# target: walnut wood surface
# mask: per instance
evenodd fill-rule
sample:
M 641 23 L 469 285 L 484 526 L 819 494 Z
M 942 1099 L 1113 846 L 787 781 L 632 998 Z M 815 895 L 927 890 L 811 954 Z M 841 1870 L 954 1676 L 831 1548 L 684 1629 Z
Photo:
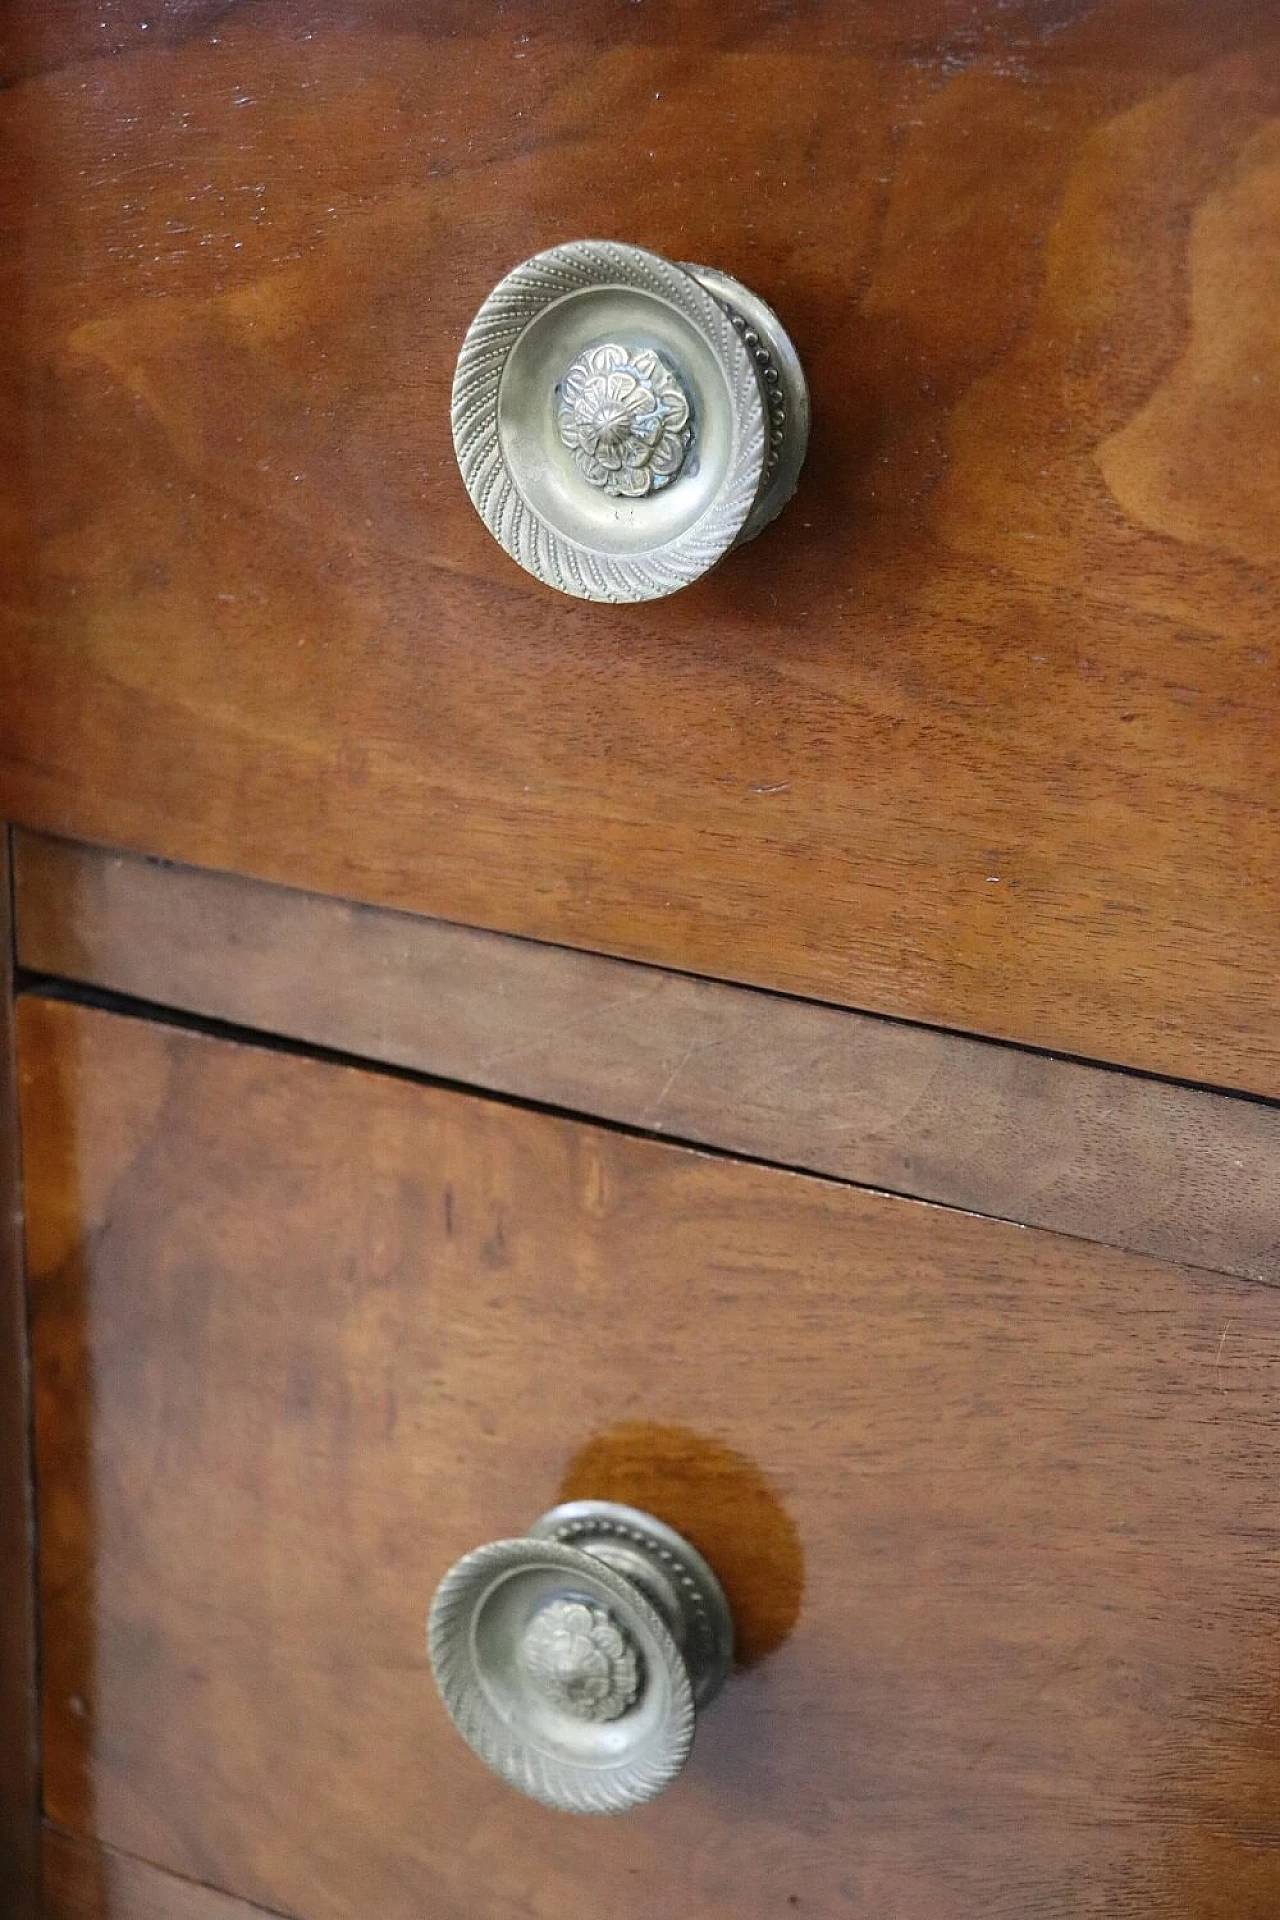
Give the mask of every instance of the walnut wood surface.
M 19 832 L 14 839 L 18 952 L 26 968 L 280 1035 L 719 1148 L 1248 1277 L 1280 1282 L 1280 1109 L 596 956 Z
M 39 1910 L 37 1837 L 38 1791 L 36 1672 L 27 1318 L 21 1230 L 17 1095 L 13 1057 L 11 896 L 9 835 L 0 827 L 0 1909 L 8 1920 L 34 1920 Z
M 361 1072 L 30 998 L 18 1009 L 35 1330 L 49 1813 L 61 1826 L 303 1919 L 554 1920 L 607 1908 L 611 1920 L 678 1912 L 715 1920 L 848 1912 L 904 1919 L 1272 1920 L 1280 1905 L 1280 1762 L 1275 1594 L 1280 1301 L 1269 1289 Z M 449 1561 L 477 1541 L 514 1532 L 562 1491 L 637 1497 L 706 1545 L 750 1627 L 749 1663 L 704 1717 L 689 1771 L 654 1806 L 612 1822 L 554 1817 L 489 1778 L 451 1732 L 424 1670 L 423 1611 Z
M 44 1920 L 265 1920 L 277 1920 L 268 1910 L 174 1876 L 133 1858 L 46 1826 L 43 1838 L 45 1893 Z
M 0 810 L 29 824 L 277 880 L 1208 1082 L 1280 1092 L 1280 996 L 1276 995 L 1280 369 L 1280 14 L 1251 0 L 981 0 L 813 0 L 365 4 L 294 0 L 152 11 L 148 26 L 26 0 L 11 10 L 5 140 L 0 467 L 9 477 L 0 680 Z M 520 575 L 472 512 L 454 466 L 446 414 L 452 364 L 468 319 L 503 271 L 535 248 L 590 232 L 728 268 L 777 305 L 803 354 L 814 392 L 815 439 L 801 494 L 775 529 L 683 596 L 625 611 L 571 604 Z

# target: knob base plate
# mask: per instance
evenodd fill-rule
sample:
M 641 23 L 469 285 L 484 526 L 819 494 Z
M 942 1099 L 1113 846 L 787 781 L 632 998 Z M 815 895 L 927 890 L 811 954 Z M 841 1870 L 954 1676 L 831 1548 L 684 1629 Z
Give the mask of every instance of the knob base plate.
M 720 1689 L 733 1663 L 733 1626 L 729 1606 L 720 1583 L 705 1559 L 685 1538 L 654 1516 L 618 1502 L 584 1500 L 561 1504 L 540 1517 L 529 1530 L 530 1538 L 553 1539 L 587 1552 L 637 1585 L 662 1616 L 686 1663 L 696 1704 L 703 1707 Z
M 755 538 L 778 514 L 794 494 L 807 451 L 811 415 L 809 393 L 799 356 L 776 313 L 755 293 L 727 272 L 685 262 L 686 268 L 727 313 L 754 360 L 768 421 L 765 466 L 753 507 L 734 544 L 738 547 Z

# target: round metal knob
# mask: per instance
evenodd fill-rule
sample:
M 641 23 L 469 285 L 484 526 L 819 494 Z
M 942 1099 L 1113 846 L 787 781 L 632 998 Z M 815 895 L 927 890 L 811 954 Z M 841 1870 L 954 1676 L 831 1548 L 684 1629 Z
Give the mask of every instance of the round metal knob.
M 800 361 L 775 314 L 756 296 L 724 272 L 674 263 L 635 246 L 581 240 L 552 248 L 515 267 L 484 301 L 464 340 L 454 380 L 452 418 L 458 461 L 471 498 L 495 538 L 529 573 L 563 592 L 601 602 L 661 598 L 691 583 L 773 518 L 795 490 L 807 443 L 810 405 Z
M 493 1772 L 534 1799 L 565 1812 L 618 1812 L 652 1799 L 680 1773 L 692 1745 L 696 1711 L 717 1693 L 732 1663 L 733 1631 L 727 1602 L 712 1569 L 689 1543 L 659 1520 L 624 1505 L 583 1501 L 559 1506 L 540 1518 L 524 1538 L 493 1542 L 466 1555 L 445 1574 L 432 1603 L 428 1625 L 428 1653 L 443 1703 L 465 1740 Z

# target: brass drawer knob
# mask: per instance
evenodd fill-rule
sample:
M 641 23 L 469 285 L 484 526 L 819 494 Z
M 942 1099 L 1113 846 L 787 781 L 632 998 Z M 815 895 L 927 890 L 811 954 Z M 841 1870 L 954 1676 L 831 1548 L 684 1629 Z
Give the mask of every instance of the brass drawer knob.
M 701 1555 L 675 1531 L 643 1512 L 613 1503 L 580 1500 L 543 1514 L 524 1538 L 493 1542 L 466 1555 L 447 1572 L 433 1599 L 428 1624 L 428 1654 L 444 1705 L 466 1742 L 495 1774 L 544 1805 L 569 1812 L 619 1812 L 654 1798 L 680 1773 L 692 1745 L 696 1711 L 717 1693 L 733 1661 L 733 1625 L 720 1583 Z
M 597 601 L 641 601 L 663 597 L 698 579 L 733 547 L 754 537 L 792 496 L 804 458 L 810 421 L 807 388 L 797 354 L 772 309 L 731 276 L 713 269 L 677 264 L 635 246 L 581 240 L 552 248 L 516 266 L 486 298 L 465 337 L 455 375 L 451 418 L 458 461 L 473 504 L 504 549 L 537 579 L 566 593 Z

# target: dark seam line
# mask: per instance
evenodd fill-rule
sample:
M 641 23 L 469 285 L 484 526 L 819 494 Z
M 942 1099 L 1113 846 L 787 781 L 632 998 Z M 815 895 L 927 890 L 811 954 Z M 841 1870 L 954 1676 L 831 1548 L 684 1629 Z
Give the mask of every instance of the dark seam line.
M 97 1853 L 139 1866 L 165 1879 L 206 1892 L 232 1909 L 240 1909 L 248 1916 L 261 1916 L 261 1920 L 294 1920 L 284 1909 L 263 1906 L 240 1895 L 232 1893 L 212 1882 L 198 1879 L 152 1860 L 143 1854 L 118 1847 L 91 1834 L 78 1833 L 47 1817 L 41 1823 L 47 1835 Z
M 1159 1070 L 852 1004 L 644 959 L 591 946 L 577 946 L 352 898 L 347 898 L 216 868 L 199 868 L 164 856 L 120 850 L 104 843 L 75 840 L 34 829 L 20 829 L 35 838 L 49 839 L 76 850 L 107 854 L 183 876 L 245 882 L 256 891 L 291 896 L 359 915 L 448 929 L 531 950 L 598 960 L 619 968 L 660 978 L 675 978 L 763 1002 L 810 1009 L 872 1021 L 882 1025 L 963 1042 L 1013 1056 L 1046 1060 L 1123 1078 L 1217 1097 L 1280 1112 L 1280 1096 L 1222 1083 L 1165 1073 Z
M 430 1089 L 435 1089 L 558 1121 L 587 1124 L 612 1134 L 695 1153 L 722 1161 L 810 1179 L 832 1187 L 892 1197 L 944 1211 L 1099 1246 L 1188 1271 L 1201 1272 L 1245 1284 L 1273 1287 L 1279 1284 L 1268 1279 L 1056 1225 L 1047 1225 L 976 1207 L 966 1207 L 909 1189 L 885 1186 L 790 1161 L 728 1147 L 680 1133 L 660 1131 L 579 1108 L 563 1106 L 273 1032 L 191 1012 L 54 975 L 23 970 L 15 976 L 15 992 L 97 1010 L 262 1051 L 371 1074 Z

